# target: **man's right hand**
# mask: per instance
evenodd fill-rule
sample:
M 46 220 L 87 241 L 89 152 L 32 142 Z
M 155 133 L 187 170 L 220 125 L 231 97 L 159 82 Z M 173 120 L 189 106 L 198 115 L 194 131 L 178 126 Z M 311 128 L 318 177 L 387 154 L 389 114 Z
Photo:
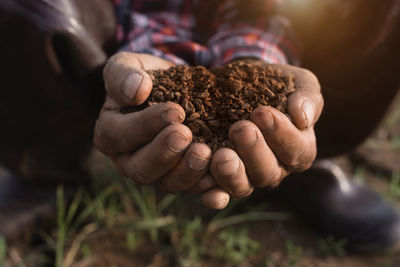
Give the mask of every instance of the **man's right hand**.
M 109 59 L 104 69 L 104 78 L 107 95 L 95 127 L 94 143 L 102 152 L 112 159 L 121 174 L 140 184 L 151 184 L 156 183 L 164 191 L 175 193 L 198 186 L 200 180 L 205 177 L 208 170 L 208 165 L 212 155 L 210 148 L 206 144 L 192 143 L 192 134 L 188 127 L 182 124 L 186 114 L 180 105 L 170 102 L 157 104 L 136 112 L 126 114 L 119 112 L 122 107 L 141 105 L 148 97 L 152 89 L 152 80 L 145 70 L 164 69 L 171 67 L 173 63 L 150 55 L 129 53 L 120 53 Z M 213 193 L 211 201 L 208 206 L 214 208 L 222 208 L 217 205 L 227 200 L 219 201 L 218 197 L 227 198 L 226 194 Z

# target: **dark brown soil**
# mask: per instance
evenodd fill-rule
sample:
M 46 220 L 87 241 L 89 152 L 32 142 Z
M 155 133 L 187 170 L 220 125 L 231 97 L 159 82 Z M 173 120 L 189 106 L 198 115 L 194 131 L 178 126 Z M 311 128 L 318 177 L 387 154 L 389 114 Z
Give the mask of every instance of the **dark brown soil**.
M 192 67 L 180 66 L 173 67 L 167 70 L 149 71 L 153 80 L 153 92 L 142 108 L 156 103 L 169 101 L 179 103 L 186 112 L 185 124 L 192 130 L 194 142 L 199 142 L 208 144 L 214 152 L 219 147 L 233 147 L 228 139 L 228 129 L 235 121 L 249 119 L 250 114 L 255 108 L 265 105 L 271 106 L 283 112 L 287 112 L 287 96 L 295 90 L 292 76 L 283 75 L 281 71 L 268 67 L 242 62 L 237 62 L 221 67 L 209 70 L 201 66 Z

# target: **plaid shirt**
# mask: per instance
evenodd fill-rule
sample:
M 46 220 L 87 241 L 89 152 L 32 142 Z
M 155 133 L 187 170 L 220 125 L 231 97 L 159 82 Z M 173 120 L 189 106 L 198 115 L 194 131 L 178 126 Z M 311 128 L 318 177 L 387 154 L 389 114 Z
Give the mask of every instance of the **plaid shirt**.
M 269 63 L 298 64 L 297 49 L 290 29 L 288 20 L 274 13 L 275 0 L 123 0 L 114 0 L 119 25 L 117 37 L 122 46 L 120 51 L 126 51 L 151 54 L 168 60 L 177 64 L 202 65 L 209 67 L 218 66 L 240 58 L 257 58 Z

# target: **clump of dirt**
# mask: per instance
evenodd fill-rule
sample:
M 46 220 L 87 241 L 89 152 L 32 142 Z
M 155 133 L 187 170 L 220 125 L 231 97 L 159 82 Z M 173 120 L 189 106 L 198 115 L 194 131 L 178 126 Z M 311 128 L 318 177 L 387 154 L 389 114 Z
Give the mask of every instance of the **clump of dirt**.
M 193 141 L 208 144 L 213 151 L 221 147 L 233 147 L 228 138 L 229 127 L 236 121 L 249 119 L 251 112 L 256 108 L 264 105 L 273 107 L 282 112 L 287 112 L 287 98 L 295 89 L 293 76 L 284 75 L 280 70 L 275 70 L 268 66 L 257 65 L 245 62 L 238 62 L 212 69 L 207 69 L 202 66 L 189 67 L 185 66 L 178 66 L 163 70 L 150 71 L 149 73 L 153 80 L 153 91 L 148 99 L 141 108 L 147 107 L 156 103 L 170 101 L 180 104 L 186 112 L 186 118 L 184 124 L 190 128 L 193 134 Z

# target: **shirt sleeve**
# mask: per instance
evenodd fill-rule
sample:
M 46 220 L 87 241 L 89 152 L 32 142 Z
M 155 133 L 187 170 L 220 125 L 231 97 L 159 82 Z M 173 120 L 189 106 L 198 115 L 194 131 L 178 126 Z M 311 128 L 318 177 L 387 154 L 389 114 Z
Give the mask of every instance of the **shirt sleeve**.
M 275 63 L 299 65 L 299 54 L 298 43 L 293 34 L 291 28 L 290 21 L 286 18 L 277 14 L 275 10 L 277 0 L 222 0 L 219 5 L 215 22 L 214 23 L 214 32 L 207 43 L 213 59 L 212 66 L 219 66 L 241 58 L 254 58 L 262 60 L 268 63 Z
M 125 51 L 127 52 L 144 53 L 159 57 L 179 65 L 190 64 L 187 50 L 193 45 L 190 41 L 191 37 L 191 33 L 190 29 L 193 19 L 188 16 L 180 16 L 180 13 L 169 11 L 167 6 L 160 11 L 156 9 L 169 2 L 158 0 L 149 1 L 141 0 L 134 1 L 128 0 L 113 0 L 114 4 L 118 23 L 117 28 L 117 40 L 119 43 L 119 52 Z M 134 8 L 136 4 L 139 8 Z

